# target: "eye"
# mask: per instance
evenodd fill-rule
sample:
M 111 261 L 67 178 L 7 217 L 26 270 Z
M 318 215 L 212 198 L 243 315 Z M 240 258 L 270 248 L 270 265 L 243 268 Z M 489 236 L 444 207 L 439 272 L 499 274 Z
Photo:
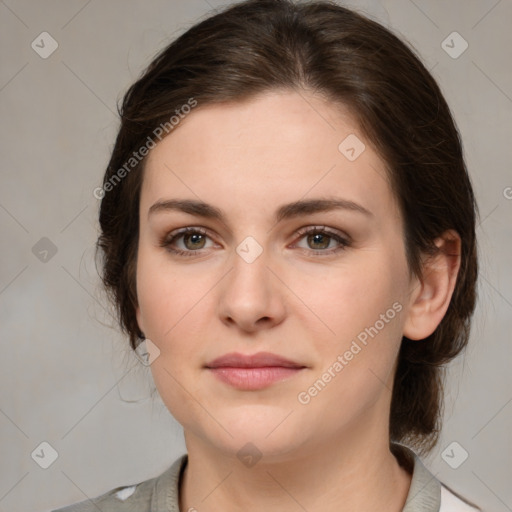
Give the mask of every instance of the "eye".
M 193 256 L 202 255 L 202 250 L 207 249 L 206 245 L 207 239 L 211 239 L 207 231 L 202 228 L 196 227 L 188 227 L 172 232 L 164 237 L 159 241 L 159 245 L 171 253 L 181 256 Z M 350 245 L 350 240 L 344 236 L 323 226 L 312 226 L 314 227 L 304 228 L 297 232 L 301 239 L 306 238 L 306 242 L 310 247 L 297 247 L 315 256 L 328 256 L 343 250 Z M 177 242 L 182 238 L 183 248 L 176 247 Z M 330 249 L 329 247 L 333 241 L 339 246 Z
M 311 248 L 314 256 L 319 256 L 332 255 L 332 254 L 346 249 L 346 247 L 350 246 L 350 240 L 344 236 L 323 226 L 313 226 L 315 227 L 303 228 L 297 234 L 302 235 L 300 239 L 305 238 L 309 247 L 300 247 L 306 251 Z M 333 241 L 338 244 L 338 247 L 327 249 Z
M 188 227 L 175 232 L 173 232 L 166 236 L 160 241 L 159 245 L 165 248 L 172 253 L 185 256 L 193 256 L 198 254 L 200 250 L 205 248 L 205 243 L 207 238 L 210 238 L 205 230 L 201 228 Z M 181 239 L 182 237 L 185 249 L 182 249 L 173 247 L 177 240 Z

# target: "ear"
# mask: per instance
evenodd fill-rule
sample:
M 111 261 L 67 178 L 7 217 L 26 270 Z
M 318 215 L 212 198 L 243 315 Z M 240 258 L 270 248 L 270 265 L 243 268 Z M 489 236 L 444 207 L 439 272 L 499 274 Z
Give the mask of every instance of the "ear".
M 439 248 L 437 253 L 424 259 L 421 278 L 415 280 L 411 285 L 410 299 L 407 317 L 404 324 L 403 335 L 412 340 L 422 340 L 433 333 L 442 320 L 448 308 L 455 287 L 461 259 L 461 240 L 459 234 L 453 230 L 448 230 L 435 240 L 435 245 Z

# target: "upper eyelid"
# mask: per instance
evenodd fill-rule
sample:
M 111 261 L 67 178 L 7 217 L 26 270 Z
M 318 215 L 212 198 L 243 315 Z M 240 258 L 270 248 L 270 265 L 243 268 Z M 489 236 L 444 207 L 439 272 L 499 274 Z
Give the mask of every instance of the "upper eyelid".
M 296 229 L 296 233 L 300 235 L 307 234 L 311 232 L 316 230 L 320 232 L 335 236 L 349 240 L 350 236 L 344 231 L 339 229 L 328 227 L 330 226 L 321 225 L 315 224 L 317 225 L 312 225 L 306 226 L 297 230 Z

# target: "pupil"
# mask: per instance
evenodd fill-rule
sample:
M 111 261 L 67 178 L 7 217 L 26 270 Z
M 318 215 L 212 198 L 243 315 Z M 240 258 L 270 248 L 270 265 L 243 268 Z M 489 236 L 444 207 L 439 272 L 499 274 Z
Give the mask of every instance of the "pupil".
M 203 236 L 200 234 L 191 234 L 190 236 L 189 234 L 187 238 L 190 240 L 191 239 L 195 239 L 192 241 L 192 245 L 196 245 L 196 242 L 201 242 L 200 238 Z
M 322 248 L 324 248 L 329 244 L 327 243 L 326 245 L 325 240 L 323 244 L 322 245 L 321 240 L 323 237 L 327 238 L 329 237 L 324 237 L 326 236 L 320 233 L 317 233 L 310 236 L 314 237 L 312 238 L 314 239 L 318 237 L 320 238 L 319 244 L 320 243 Z M 317 240 L 312 243 L 314 243 L 318 242 L 318 240 Z

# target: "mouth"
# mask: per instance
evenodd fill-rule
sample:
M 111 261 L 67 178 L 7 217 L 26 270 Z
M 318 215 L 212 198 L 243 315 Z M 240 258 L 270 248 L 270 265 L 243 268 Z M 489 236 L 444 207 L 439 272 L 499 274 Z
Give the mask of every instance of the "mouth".
M 252 355 L 245 355 L 237 353 L 227 354 L 208 363 L 205 367 L 217 378 L 224 383 L 241 390 L 258 390 L 266 388 L 277 382 L 290 378 L 298 374 L 307 367 L 304 365 L 278 355 L 266 352 L 262 352 Z

